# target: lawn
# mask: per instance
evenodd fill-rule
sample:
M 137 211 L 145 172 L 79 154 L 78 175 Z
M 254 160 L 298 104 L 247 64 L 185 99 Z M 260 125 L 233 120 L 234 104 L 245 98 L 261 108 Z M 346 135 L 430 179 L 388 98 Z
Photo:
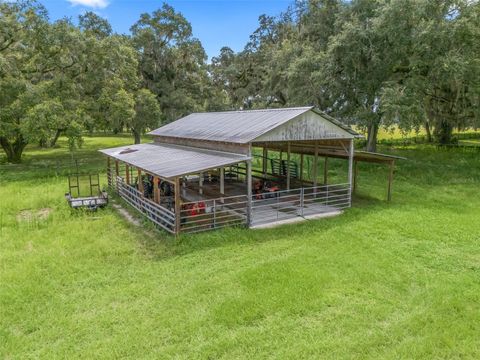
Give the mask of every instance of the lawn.
M 44 358 L 177 358 L 181 359 L 286 358 L 396 359 L 401 358 L 480 358 L 480 153 L 436 150 L 433 146 L 422 145 L 379 150 L 409 158 L 397 163 L 393 203 L 384 202 L 387 169 L 372 165 L 360 164 L 359 191 L 353 207 L 340 216 L 264 230 L 229 229 L 174 239 L 147 226 L 141 229 L 128 223 L 110 207 L 96 213 L 71 212 L 63 196 L 67 189 L 66 174 L 73 169 L 71 156 L 62 140 L 58 149 L 27 148 L 24 165 L 7 165 L 0 156 L 0 356 L 7 359 Z M 84 148 L 73 155 L 84 171 L 103 171 L 106 162 L 95 149 L 130 143 L 129 137 L 87 137 Z

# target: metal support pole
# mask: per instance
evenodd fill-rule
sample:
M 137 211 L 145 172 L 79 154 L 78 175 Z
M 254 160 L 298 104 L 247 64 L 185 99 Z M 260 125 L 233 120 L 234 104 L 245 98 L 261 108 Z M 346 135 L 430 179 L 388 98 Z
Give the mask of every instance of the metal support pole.
M 318 143 L 319 142 L 315 141 L 314 154 L 313 168 L 312 172 L 313 179 L 313 183 L 315 194 L 317 191 L 317 186 L 318 168 Z
M 204 178 L 203 177 L 203 173 L 200 173 L 199 176 L 199 194 L 202 195 L 203 193 L 203 182 Z
M 352 190 L 353 174 L 353 170 L 354 150 L 354 140 L 352 139 L 350 140 L 349 153 L 349 157 L 348 172 L 349 192 L 349 206 L 353 205 L 352 204 Z
M 329 160 L 328 156 L 325 157 L 324 168 L 324 178 L 323 182 L 326 186 L 328 183 L 328 158 Z
M 356 160 L 354 160 L 354 165 L 353 182 L 353 193 L 355 194 L 357 192 L 358 174 L 358 161 Z
M 300 179 L 301 187 L 303 187 L 303 176 L 304 160 L 304 155 L 305 154 L 301 153 L 300 158 Z
M 290 181 L 291 183 L 290 174 L 290 165 L 291 147 L 290 142 L 287 142 L 287 179 L 287 190 L 290 190 Z
M 251 160 L 246 161 L 247 169 L 247 223 L 248 227 L 250 227 L 252 222 L 252 167 Z

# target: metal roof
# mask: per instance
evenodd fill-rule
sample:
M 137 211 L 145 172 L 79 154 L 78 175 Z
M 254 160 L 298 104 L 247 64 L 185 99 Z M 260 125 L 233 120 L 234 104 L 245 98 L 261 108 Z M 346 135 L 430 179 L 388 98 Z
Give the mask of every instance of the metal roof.
M 243 155 L 230 153 L 176 145 L 153 143 L 146 143 L 99 150 L 101 152 L 109 156 L 150 173 L 167 179 L 203 171 L 214 168 L 222 167 L 251 159 L 251 157 Z
M 215 112 L 193 113 L 153 131 L 148 134 L 154 135 L 170 137 L 215 141 L 245 144 L 251 142 L 260 136 L 298 116 L 313 109 L 310 105 L 309 107 L 284 108 L 240 111 Z M 359 135 L 349 128 L 330 117 L 326 117 L 325 114 L 315 111 L 319 115 L 355 136 Z

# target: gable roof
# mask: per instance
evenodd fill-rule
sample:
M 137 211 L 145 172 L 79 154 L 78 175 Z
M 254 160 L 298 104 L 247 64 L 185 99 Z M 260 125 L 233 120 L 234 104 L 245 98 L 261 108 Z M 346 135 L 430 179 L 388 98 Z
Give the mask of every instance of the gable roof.
M 216 112 L 193 113 L 180 119 L 159 128 L 149 133 L 151 135 L 212 141 L 247 144 L 276 128 L 301 115 L 314 109 L 310 106 L 308 107 L 282 108 L 270 109 Z M 354 137 L 359 135 L 349 128 L 330 117 L 326 117 L 320 112 L 316 110 L 314 112 L 325 120 L 335 125 L 345 137 Z

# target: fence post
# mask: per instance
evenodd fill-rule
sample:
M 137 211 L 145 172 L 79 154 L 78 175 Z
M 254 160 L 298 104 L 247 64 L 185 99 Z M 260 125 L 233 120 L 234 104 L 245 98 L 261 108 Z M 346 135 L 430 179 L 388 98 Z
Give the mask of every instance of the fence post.
M 303 218 L 304 214 L 304 189 L 303 186 L 300 190 L 300 199 L 301 215 Z
M 216 228 L 216 201 L 217 200 L 213 199 L 213 227 Z
M 279 200 L 280 194 L 278 193 L 276 194 L 277 198 L 277 204 L 276 208 L 277 222 L 279 218 Z

